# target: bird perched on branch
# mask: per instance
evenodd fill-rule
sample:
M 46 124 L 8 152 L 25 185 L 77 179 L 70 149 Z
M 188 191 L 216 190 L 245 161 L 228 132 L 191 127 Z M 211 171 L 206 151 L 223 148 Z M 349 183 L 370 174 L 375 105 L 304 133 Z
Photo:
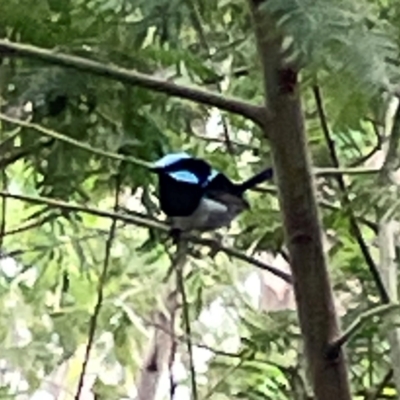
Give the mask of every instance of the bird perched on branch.
M 196 230 L 201 231 L 210 231 L 229 225 L 240 213 L 249 208 L 249 204 L 243 196 L 245 192 L 259 184 L 272 178 L 273 174 L 272 168 L 268 168 L 241 183 L 234 183 L 224 174 L 212 168 L 210 164 L 199 158 L 193 157 L 185 152 L 168 154 L 157 161 L 151 169 L 158 174 L 158 193 L 161 210 L 165 213 L 170 221 L 173 230 L 184 231 Z

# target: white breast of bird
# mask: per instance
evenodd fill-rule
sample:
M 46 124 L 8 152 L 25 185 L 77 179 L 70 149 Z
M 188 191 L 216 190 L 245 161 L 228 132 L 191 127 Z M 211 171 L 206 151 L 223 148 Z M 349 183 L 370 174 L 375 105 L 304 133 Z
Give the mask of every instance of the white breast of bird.
M 197 230 L 200 231 L 209 231 L 224 227 L 229 226 L 233 219 L 244 210 L 248 208 L 248 203 L 242 198 L 234 197 L 233 202 L 232 200 L 228 203 L 224 203 L 208 198 L 203 198 L 195 211 L 192 215 L 184 217 L 171 217 L 172 227 L 185 231 Z

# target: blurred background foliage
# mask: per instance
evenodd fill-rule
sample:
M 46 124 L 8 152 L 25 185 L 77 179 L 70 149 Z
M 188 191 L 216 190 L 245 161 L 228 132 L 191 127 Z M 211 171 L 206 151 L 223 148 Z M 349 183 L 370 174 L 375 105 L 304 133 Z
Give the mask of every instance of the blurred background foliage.
M 168 151 L 183 150 L 204 157 L 235 180 L 243 179 L 271 162 L 268 144 L 258 127 L 244 118 L 175 97 L 37 61 L 4 56 L 0 60 L 1 115 L 31 122 L 23 127 L 3 120 L 0 129 L 1 190 L 113 211 L 116 186 L 120 189 L 118 213 L 161 218 L 154 194 L 154 176 L 141 166 L 120 162 L 45 134 L 37 125 L 66 136 L 94 148 L 151 162 Z M 2 268 L 0 272 L 0 329 L 1 357 L 0 398 L 37 399 L 74 399 L 104 263 L 111 219 L 84 212 L 75 213 L 58 204 L 37 204 L 3 197 L 1 209 Z M 0 0 L 0 36 L 14 41 L 52 49 L 133 70 L 184 85 L 193 84 L 256 104 L 263 103 L 263 86 L 250 16 L 245 1 L 233 0 L 36 0 Z M 337 167 L 331 157 L 315 95 L 318 87 L 341 167 L 381 168 L 391 137 L 393 98 L 398 91 L 399 64 L 400 8 L 395 0 L 269 1 L 263 6 L 273 13 L 286 36 L 286 58 L 303 66 L 301 85 L 309 146 L 315 167 Z M 197 244 L 188 262 L 185 279 L 197 371 L 196 380 L 200 399 L 310 399 L 291 287 L 269 273 L 221 252 L 213 258 Z M 94 336 L 93 361 L 85 378 L 84 399 L 135 398 L 147 353 L 151 350 L 155 315 L 166 310 L 166 297 L 175 283 L 163 281 L 170 264 L 172 244 L 161 232 L 119 221 L 112 245 L 102 304 Z M 349 223 L 348 210 L 334 175 L 326 174 L 316 180 L 333 284 L 344 328 L 380 300 L 363 253 Z M 279 254 L 283 247 L 283 233 L 275 186 L 271 184 L 249 194 L 252 210 L 243 214 L 224 237 L 225 245 L 279 268 L 287 267 Z M 391 375 L 392 364 L 386 332 L 393 325 L 375 320 L 362 328 L 348 346 L 349 371 L 355 399 L 397 398 Z M 345 176 L 350 206 L 374 261 L 379 262 L 377 227 L 382 215 L 389 210 L 392 221 L 398 217 L 398 178 L 382 181 L 377 174 L 356 173 Z M 177 340 L 174 375 L 177 381 L 176 400 L 189 398 L 188 354 L 181 340 Z M 168 379 L 160 380 L 159 399 L 169 399 Z M 185 329 L 178 320 L 175 334 L 181 338 Z

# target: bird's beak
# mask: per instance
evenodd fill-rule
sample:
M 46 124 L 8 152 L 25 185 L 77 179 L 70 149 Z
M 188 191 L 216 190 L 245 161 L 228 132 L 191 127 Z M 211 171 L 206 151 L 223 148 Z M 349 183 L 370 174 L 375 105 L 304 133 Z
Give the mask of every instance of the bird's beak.
M 152 172 L 157 173 L 161 171 L 162 169 L 163 168 L 159 167 L 152 165 L 154 166 L 149 167 L 149 170 Z

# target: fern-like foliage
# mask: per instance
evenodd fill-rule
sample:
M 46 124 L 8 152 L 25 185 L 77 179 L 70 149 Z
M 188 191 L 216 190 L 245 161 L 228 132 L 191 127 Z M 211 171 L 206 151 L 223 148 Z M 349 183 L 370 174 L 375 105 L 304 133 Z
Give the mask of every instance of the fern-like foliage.
M 335 1 L 291 0 L 284 1 L 276 0 L 270 0 L 263 5 L 264 9 L 277 17 L 279 26 L 285 34 L 293 40 L 294 55 L 304 63 L 313 72 L 325 70 L 352 82 L 352 90 L 359 90 L 376 93 L 385 90 L 390 90 L 398 75 L 392 63 L 398 56 L 398 48 L 395 42 L 395 33 L 390 30 L 388 22 L 379 18 L 379 14 L 373 5 L 361 1 L 353 2 L 339 0 Z
M 12 89 L 8 94 L 9 107 L 23 107 L 28 103 L 32 103 L 33 112 L 36 119 L 46 116 L 55 116 L 61 113 L 69 106 L 75 105 L 80 107 L 84 102 L 90 111 L 94 108 L 96 101 L 93 89 L 89 84 L 90 81 L 86 75 L 69 70 L 56 67 L 32 67 L 19 70 L 13 78 L 11 87 Z

